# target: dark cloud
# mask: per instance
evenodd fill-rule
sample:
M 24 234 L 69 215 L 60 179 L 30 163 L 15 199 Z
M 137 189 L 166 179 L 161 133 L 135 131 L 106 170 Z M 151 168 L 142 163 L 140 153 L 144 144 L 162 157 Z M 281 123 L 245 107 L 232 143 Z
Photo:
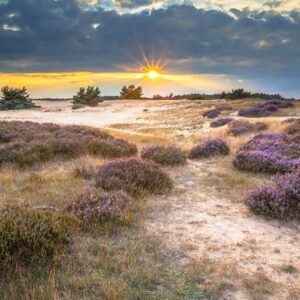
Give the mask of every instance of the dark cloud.
M 180 71 L 199 73 L 224 73 L 263 80 L 273 78 L 300 79 L 300 12 L 293 11 L 284 16 L 274 12 L 256 12 L 233 10 L 227 13 L 215 10 L 205 10 L 186 5 L 169 7 L 164 9 L 143 12 L 139 14 L 119 14 L 115 11 L 105 11 L 99 7 L 93 10 L 83 10 L 75 0 L 11 0 L 0 5 L 0 71 L 59 71 L 88 70 L 103 71 L 120 70 L 120 66 L 130 66 L 142 60 L 142 50 L 149 56 L 164 57 L 169 61 L 169 68 Z M 137 5 L 148 4 L 147 0 L 119 1 L 121 5 Z

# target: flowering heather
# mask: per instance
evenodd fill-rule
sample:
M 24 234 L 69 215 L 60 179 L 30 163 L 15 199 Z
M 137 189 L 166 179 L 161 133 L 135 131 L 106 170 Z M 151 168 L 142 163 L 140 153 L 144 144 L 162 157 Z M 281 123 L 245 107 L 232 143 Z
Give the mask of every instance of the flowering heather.
M 96 177 L 96 185 L 106 191 L 118 190 L 122 190 L 135 197 L 147 193 L 159 194 L 168 191 L 172 188 L 172 181 L 161 169 L 159 165 L 151 161 L 147 161 L 137 158 L 131 157 L 133 158 L 121 159 L 116 159 L 109 162 L 101 167 Z
M 142 149 L 141 155 L 142 159 L 151 160 L 159 164 L 164 165 L 180 165 L 186 163 L 186 159 L 185 155 L 181 149 L 175 146 L 151 145 L 153 146 L 144 147 L 146 148 Z
M 275 184 L 271 185 L 268 185 L 252 190 L 249 194 L 246 200 L 246 204 L 253 212 L 257 214 L 275 218 L 283 219 L 287 219 L 300 218 L 300 175 L 299 171 L 293 173 L 282 176 L 275 179 Z
M 202 143 L 197 145 L 191 149 L 189 156 L 189 158 L 194 159 L 202 158 L 206 158 L 219 155 L 227 155 L 231 152 L 225 140 L 217 138 L 215 139 L 210 139 Z
M 257 107 L 253 106 L 255 107 L 251 107 L 240 110 L 238 113 L 239 116 L 248 117 L 265 117 L 270 115 L 271 113 L 272 112 L 264 107 Z
M 77 225 L 76 219 L 68 215 L 56 212 L 42 211 L 23 205 L 19 206 L 9 206 L 4 208 L 0 213 L 0 270 L 5 265 L 9 263 L 24 263 L 39 262 L 46 259 L 50 259 L 64 250 L 70 240 L 70 234 L 76 229 Z
M 122 191 L 116 191 L 106 192 L 101 189 L 89 187 L 83 192 L 72 200 L 66 205 L 65 210 L 69 213 L 76 216 L 80 221 L 81 225 L 88 225 L 94 223 L 99 223 L 108 221 L 112 221 L 121 222 L 126 221 L 126 217 L 132 213 L 136 210 L 136 206 L 132 198 Z
M 221 118 L 223 119 L 218 119 L 210 123 L 210 127 L 214 128 L 219 127 L 225 126 L 225 125 L 229 123 L 234 119 L 230 118 Z
M 252 132 L 264 130 L 268 128 L 268 126 L 264 123 L 262 122 L 252 123 L 248 121 L 242 120 L 235 120 L 231 122 L 230 123 L 228 132 L 234 136 L 238 136 L 244 134 Z
M 212 119 L 218 117 L 220 113 L 220 110 L 216 109 L 212 109 L 214 110 L 210 110 L 204 113 L 203 116 L 204 117 L 206 117 Z
M 31 122 L 24 122 L 16 121 L 10 122 L 0 121 L 0 163 L 13 162 L 22 167 L 34 165 L 35 163 L 47 161 L 53 157 L 62 157 L 69 158 L 76 157 L 83 154 L 92 154 L 110 158 L 136 155 L 137 151 L 136 146 L 122 140 L 116 139 L 106 133 L 96 129 L 78 126 L 61 126 L 48 123 L 42 124 Z
M 300 153 L 300 144 L 291 140 L 286 134 L 261 134 L 256 136 L 243 146 L 239 150 L 233 163 L 239 169 L 253 172 L 276 173 L 281 173 L 292 172 L 300 166 L 300 161 L 299 157 Z

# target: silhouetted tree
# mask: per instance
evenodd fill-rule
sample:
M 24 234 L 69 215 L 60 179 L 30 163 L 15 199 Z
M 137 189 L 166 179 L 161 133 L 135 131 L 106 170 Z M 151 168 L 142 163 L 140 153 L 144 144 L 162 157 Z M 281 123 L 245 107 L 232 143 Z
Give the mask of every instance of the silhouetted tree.
M 99 87 L 88 86 L 85 90 L 85 88 L 81 87 L 77 93 L 77 95 L 73 96 L 73 102 L 72 100 L 73 105 L 73 109 L 77 109 L 82 107 L 86 105 L 89 106 L 97 106 L 98 104 L 99 103 L 103 101 L 100 96 L 101 92 L 99 88 Z
M 137 87 L 136 89 L 134 85 L 129 85 L 131 86 L 124 86 L 121 91 L 120 96 L 123 99 L 141 99 L 142 95 L 143 95 L 142 91 L 142 87 Z

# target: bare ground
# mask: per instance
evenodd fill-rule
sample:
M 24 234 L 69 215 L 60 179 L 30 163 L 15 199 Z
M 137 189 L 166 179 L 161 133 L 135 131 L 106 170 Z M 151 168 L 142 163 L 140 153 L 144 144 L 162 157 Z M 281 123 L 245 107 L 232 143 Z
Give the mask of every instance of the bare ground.
M 261 184 L 271 178 L 240 172 L 234 169 L 231 164 L 235 150 L 251 136 L 236 138 L 227 136 L 226 127 L 219 129 L 210 129 L 207 121 L 202 118 L 202 113 L 222 101 L 169 101 L 116 101 L 104 102 L 96 108 L 87 108 L 72 112 L 69 102 L 49 102 L 41 101 L 42 108 L 33 110 L 0 113 L 0 119 L 10 120 L 14 119 L 41 122 L 52 122 L 60 124 L 71 124 L 86 125 L 104 128 L 116 136 L 123 137 L 136 143 L 141 147 L 145 144 L 156 142 L 170 142 L 178 144 L 187 149 L 200 140 L 214 136 L 226 136 L 233 152 L 230 157 L 198 161 L 189 161 L 186 166 L 167 170 L 174 179 L 175 187 L 171 194 L 150 199 L 150 211 L 145 222 L 149 232 L 157 234 L 163 238 L 166 247 L 176 251 L 180 254 L 182 266 L 187 267 L 201 288 L 206 290 L 211 299 L 300 299 L 300 224 L 296 222 L 284 223 L 255 216 L 248 211 L 243 201 L 249 188 Z M 270 131 L 280 131 L 283 127 L 281 121 L 288 117 L 300 115 L 298 104 L 296 109 L 281 110 L 283 113 L 262 120 L 270 125 Z M 237 108 L 249 105 L 248 101 L 236 101 L 232 103 L 236 110 L 222 113 L 236 117 Z

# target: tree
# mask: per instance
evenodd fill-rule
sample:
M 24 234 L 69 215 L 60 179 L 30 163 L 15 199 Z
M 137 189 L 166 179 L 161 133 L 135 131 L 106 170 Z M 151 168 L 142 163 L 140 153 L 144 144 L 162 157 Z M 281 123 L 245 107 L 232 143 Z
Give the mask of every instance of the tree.
M 124 86 L 121 91 L 120 96 L 123 99 L 141 99 L 142 95 L 143 95 L 142 91 L 142 87 L 137 87 L 136 89 L 134 85 L 129 85 L 131 86 Z
M 26 88 L 25 87 L 21 88 L 11 88 L 7 86 L 5 86 L 1 88 L 0 109 L 1 110 L 11 110 L 24 109 L 29 108 L 36 107 L 30 98 L 29 94 Z
M 85 89 L 86 88 L 81 87 L 77 93 L 77 95 L 73 96 L 73 102 L 72 100 L 73 105 L 73 109 L 77 109 L 85 106 L 85 105 L 94 107 L 98 105 L 99 103 L 103 101 L 100 96 L 101 92 L 99 88 L 100 87 L 89 86 Z

